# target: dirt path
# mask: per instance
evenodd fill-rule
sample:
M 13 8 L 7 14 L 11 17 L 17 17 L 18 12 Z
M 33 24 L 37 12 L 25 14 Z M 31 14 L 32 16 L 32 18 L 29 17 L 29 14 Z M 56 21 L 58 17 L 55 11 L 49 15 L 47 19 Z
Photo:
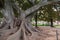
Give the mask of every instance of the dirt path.
M 59 28 L 55 28 L 47 27 L 39 27 L 38 29 L 40 30 L 43 35 L 42 35 L 43 37 L 44 35 L 46 36 L 41 38 L 43 39 L 44 38 L 44 40 L 58 40 L 56 39 L 60 40 L 60 29 Z M 57 34 L 56 32 L 57 29 Z

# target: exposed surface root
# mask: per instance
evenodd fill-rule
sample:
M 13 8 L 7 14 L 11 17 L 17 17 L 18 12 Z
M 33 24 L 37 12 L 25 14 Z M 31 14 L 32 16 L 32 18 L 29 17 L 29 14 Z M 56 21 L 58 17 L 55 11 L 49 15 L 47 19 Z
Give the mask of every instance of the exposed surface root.
M 10 29 L 1 29 L 0 31 L 1 35 L 0 36 L 0 40 L 44 40 L 44 39 L 46 36 L 46 34 L 45 36 L 42 32 L 41 34 L 40 31 L 35 28 L 31 26 L 31 24 L 25 21 L 21 21 L 21 19 L 19 22 L 19 20 L 14 23 L 14 28 Z M 43 36 L 44 38 L 42 39 Z M 17 22 L 18 22 L 18 23 L 17 24 Z

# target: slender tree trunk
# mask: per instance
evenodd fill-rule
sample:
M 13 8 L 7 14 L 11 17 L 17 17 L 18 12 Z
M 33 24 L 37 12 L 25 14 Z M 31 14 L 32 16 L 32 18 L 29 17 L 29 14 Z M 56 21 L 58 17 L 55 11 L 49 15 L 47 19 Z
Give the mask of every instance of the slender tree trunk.
M 35 26 L 37 29 L 37 12 L 35 15 Z
M 51 27 L 55 27 L 53 25 L 53 19 L 49 19 L 51 20 Z

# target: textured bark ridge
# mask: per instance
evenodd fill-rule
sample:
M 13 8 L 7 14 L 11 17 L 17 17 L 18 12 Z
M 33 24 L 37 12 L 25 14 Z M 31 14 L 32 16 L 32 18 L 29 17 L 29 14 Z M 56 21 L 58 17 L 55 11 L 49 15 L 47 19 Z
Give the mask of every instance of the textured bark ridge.
M 0 24 L 0 40 L 45 40 L 43 39 L 39 39 L 42 37 L 39 37 L 43 35 L 40 31 L 33 27 L 30 20 L 31 20 L 32 16 L 34 16 L 34 13 L 33 12 L 37 11 L 40 7 L 45 5 L 50 4 L 53 2 L 58 2 L 59 0 L 58 1 L 54 0 L 56 1 L 44 2 L 44 1 L 39 3 L 39 4 L 36 5 L 24 11 L 20 9 L 20 8 L 15 2 L 11 2 L 11 0 L 4 0 L 4 9 L 2 10 L 2 14 L 3 14 L 5 19 L 4 20 L 2 24 Z M 14 15 L 14 13 L 13 8 L 16 9 L 19 15 L 17 19 Z M 32 13 L 33 13 L 33 14 L 32 15 Z

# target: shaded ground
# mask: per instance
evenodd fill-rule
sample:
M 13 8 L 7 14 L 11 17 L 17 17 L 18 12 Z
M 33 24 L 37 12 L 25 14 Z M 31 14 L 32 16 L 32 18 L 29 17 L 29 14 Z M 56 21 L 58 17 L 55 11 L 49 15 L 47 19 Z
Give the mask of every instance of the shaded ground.
M 59 28 L 55 28 L 47 27 L 39 27 L 38 29 L 40 30 L 42 35 L 40 40 L 42 39 L 43 40 L 57 40 L 57 35 L 58 33 L 58 40 L 60 40 L 60 29 Z M 57 29 L 57 33 L 56 32 Z M 43 37 L 42 38 L 42 36 L 43 36 Z

